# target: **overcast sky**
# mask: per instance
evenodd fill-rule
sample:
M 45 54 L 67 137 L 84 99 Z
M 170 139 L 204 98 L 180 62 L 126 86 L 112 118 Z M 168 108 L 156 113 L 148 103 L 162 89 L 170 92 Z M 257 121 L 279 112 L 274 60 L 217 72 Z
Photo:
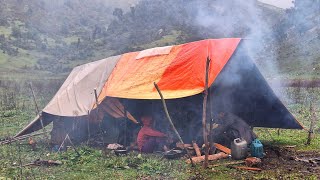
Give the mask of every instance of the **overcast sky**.
M 292 1 L 294 0 L 259 0 L 259 1 L 269 4 L 279 7 L 284 9 L 292 7 L 293 5 Z

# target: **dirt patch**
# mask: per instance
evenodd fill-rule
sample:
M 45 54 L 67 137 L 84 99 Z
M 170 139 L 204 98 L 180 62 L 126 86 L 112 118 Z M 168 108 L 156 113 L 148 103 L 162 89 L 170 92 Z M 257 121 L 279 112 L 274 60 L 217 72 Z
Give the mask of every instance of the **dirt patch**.
M 316 175 L 319 179 L 320 177 L 320 162 L 316 163 L 312 162 L 309 162 L 299 161 L 302 160 L 309 161 L 309 159 L 320 158 L 320 153 L 311 151 L 305 152 L 299 152 L 290 147 L 291 148 L 268 147 L 268 146 L 265 148 L 266 154 L 265 158 L 262 159 L 262 166 L 263 170 L 268 171 L 272 171 L 275 173 L 279 173 L 276 175 L 280 175 L 279 178 L 281 178 L 281 175 L 296 174 L 297 176 L 301 175 L 302 177 Z M 295 160 L 297 159 L 297 158 L 301 160 Z

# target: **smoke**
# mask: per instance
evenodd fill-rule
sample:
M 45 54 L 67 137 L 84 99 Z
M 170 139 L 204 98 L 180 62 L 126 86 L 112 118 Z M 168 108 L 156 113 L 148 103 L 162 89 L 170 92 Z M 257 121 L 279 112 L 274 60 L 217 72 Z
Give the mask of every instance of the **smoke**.
M 210 37 L 218 38 L 229 37 L 238 37 L 243 38 L 242 44 L 246 47 L 248 55 L 255 63 L 264 76 L 269 80 L 280 77 L 281 75 L 278 66 L 278 56 L 276 36 L 273 30 L 275 25 L 279 20 L 277 15 L 272 15 L 272 13 L 266 13 L 270 11 L 270 6 L 254 0 L 245 1 L 227 0 L 225 1 L 215 1 L 204 3 L 194 2 L 192 5 L 192 9 L 196 9 L 192 12 L 196 14 L 194 23 L 199 26 L 200 31 L 198 32 L 201 36 L 205 36 L 209 33 L 204 33 L 205 31 L 209 32 Z M 280 91 L 281 82 L 279 83 L 272 83 L 272 87 L 278 97 L 284 101 L 288 101 L 286 95 Z M 233 76 L 229 81 L 233 82 L 233 83 L 242 81 L 238 76 Z

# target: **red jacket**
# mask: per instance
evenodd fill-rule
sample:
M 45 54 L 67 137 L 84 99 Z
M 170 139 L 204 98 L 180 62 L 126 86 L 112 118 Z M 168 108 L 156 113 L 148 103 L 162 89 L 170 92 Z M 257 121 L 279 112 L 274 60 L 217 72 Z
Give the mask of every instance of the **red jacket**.
M 155 130 L 151 128 L 151 121 L 147 120 L 142 120 L 142 121 L 144 125 L 139 132 L 137 138 L 137 143 L 140 150 L 149 137 L 165 137 L 165 134 L 159 131 Z

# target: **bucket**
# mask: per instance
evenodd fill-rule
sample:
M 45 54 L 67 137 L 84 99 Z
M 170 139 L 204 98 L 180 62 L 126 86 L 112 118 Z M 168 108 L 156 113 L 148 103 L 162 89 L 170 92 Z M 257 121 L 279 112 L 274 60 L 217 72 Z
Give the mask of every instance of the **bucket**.
M 248 148 L 247 146 L 247 142 L 244 140 L 240 138 L 236 138 L 238 139 L 234 139 L 234 140 L 231 144 L 231 155 L 233 159 L 238 160 L 243 159 L 247 157 Z

